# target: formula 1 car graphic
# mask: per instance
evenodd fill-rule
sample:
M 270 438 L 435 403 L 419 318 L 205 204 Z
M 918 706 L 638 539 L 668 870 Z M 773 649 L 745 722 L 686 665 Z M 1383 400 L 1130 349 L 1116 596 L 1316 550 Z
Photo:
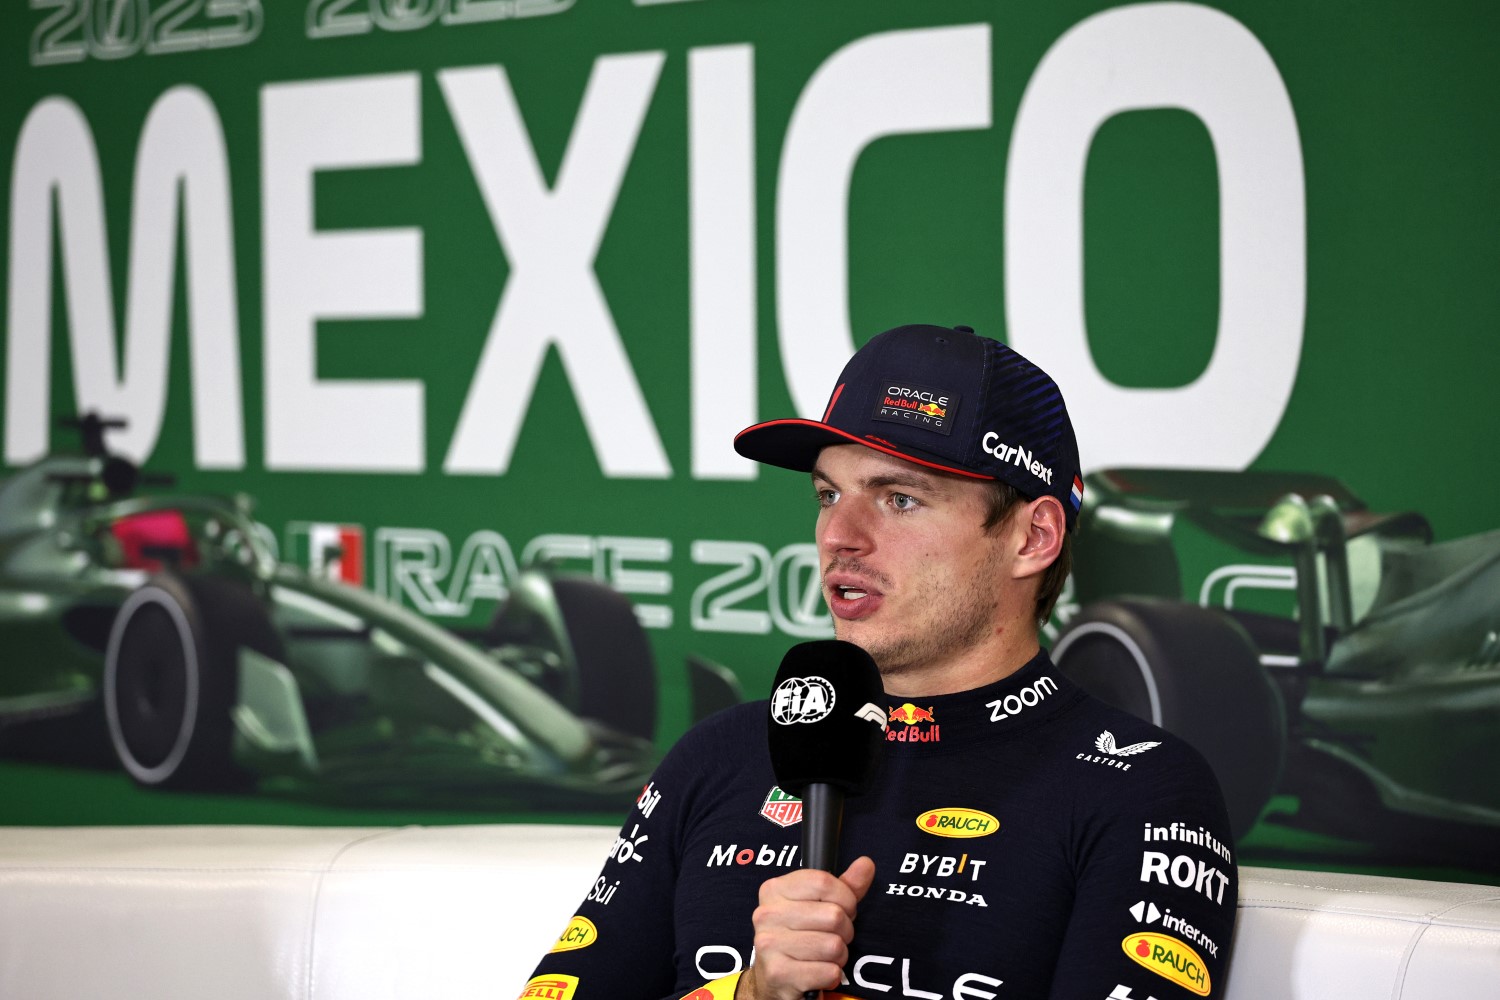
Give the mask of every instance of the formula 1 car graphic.
M 1375 514 L 1337 479 L 1309 474 L 1114 468 L 1089 475 L 1073 579 L 1074 597 L 1083 605 L 1052 645 L 1060 669 L 1104 698 L 1185 737 L 1203 752 L 1220 776 L 1237 835 L 1249 829 L 1274 791 L 1299 796 L 1296 824 L 1391 847 L 1441 843 L 1443 851 L 1491 852 L 1500 826 L 1500 619 L 1500 530 L 1433 545 L 1431 527 L 1419 513 Z
M 105 433 L 123 423 L 90 415 L 70 423 L 83 433 L 83 454 L 48 457 L 0 482 L 0 734 L 7 746 L 103 732 L 114 759 L 140 785 L 184 788 L 241 787 L 258 777 L 310 783 L 337 798 L 373 804 L 407 799 L 495 804 L 506 800 L 558 808 L 615 808 L 644 784 L 655 761 L 656 675 L 650 647 L 627 599 L 592 579 L 528 570 L 520 576 L 487 632 L 473 644 L 368 591 L 316 577 L 276 560 L 242 497 L 136 494 L 152 478 L 105 446 Z M 698 700 L 733 701 L 724 669 L 699 661 L 689 666 Z

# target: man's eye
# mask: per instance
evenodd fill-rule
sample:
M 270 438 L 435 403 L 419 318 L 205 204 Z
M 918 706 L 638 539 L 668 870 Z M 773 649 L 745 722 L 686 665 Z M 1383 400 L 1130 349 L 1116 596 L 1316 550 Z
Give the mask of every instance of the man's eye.
M 906 511 L 915 509 L 920 506 L 920 501 L 915 498 L 908 495 L 898 493 L 892 495 L 891 500 L 892 505 L 901 511 Z
M 815 490 L 815 496 L 821 507 L 828 507 L 833 505 L 839 498 L 839 491 L 829 488 Z

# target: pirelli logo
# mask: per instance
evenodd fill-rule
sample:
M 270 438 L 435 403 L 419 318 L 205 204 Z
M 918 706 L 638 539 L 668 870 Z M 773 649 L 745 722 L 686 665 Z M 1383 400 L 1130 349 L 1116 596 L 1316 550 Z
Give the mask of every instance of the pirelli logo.
M 573 1000 L 579 981 L 578 977 L 564 974 L 547 974 L 533 977 L 526 985 L 517 1000 Z

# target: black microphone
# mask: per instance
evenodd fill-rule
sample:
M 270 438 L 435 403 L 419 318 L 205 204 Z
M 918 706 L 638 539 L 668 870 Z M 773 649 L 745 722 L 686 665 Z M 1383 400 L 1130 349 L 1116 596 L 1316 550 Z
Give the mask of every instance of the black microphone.
M 867 651 L 842 640 L 822 640 L 799 644 L 787 651 L 777 672 L 769 704 L 769 742 L 771 761 L 779 788 L 803 799 L 802 842 L 804 867 L 835 872 L 844 798 L 863 793 L 872 778 L 887 724 L 883 688 L 878 670 Z M 808 991 L 804 1000 L 816 1000 L 820 991 Z

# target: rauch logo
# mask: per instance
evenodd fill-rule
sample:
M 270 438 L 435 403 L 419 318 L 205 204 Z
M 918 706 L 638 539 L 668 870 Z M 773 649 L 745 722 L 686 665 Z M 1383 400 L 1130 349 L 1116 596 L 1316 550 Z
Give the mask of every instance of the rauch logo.
M 585 948 L 594 943 L 598 936 L 597 927 L 588 918 L 575 915 L 550 951 L 552 953 L 563 952 Z
M 990 835 L 1000 828 L 1000 821 L 990 814 L 979 810 L 956 807 L 949 807 L 925 811 L 916 820 L 917 827 L 927 833 L 948 838 L 975 838 Z
M 1202 960 L 1194 950 L 1186 944 L 1170 936 L 1152 932 L 1131 934 L 1122 941 L 1122 949 L 1136 963 L 1199 996 L 1208 996 L 1211 989 L 1210 978 Z

